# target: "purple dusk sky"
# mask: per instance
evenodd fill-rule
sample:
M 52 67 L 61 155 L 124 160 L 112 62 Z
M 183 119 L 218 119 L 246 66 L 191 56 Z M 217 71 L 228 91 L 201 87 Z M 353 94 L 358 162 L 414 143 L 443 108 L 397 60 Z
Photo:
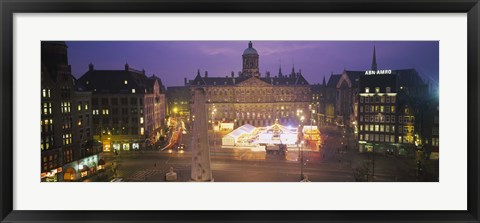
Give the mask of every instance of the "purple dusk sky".
M 161 78 L 165 86 L 183 86 L 184 77 L 190 80 L 195 77 L 198 68 L 203 76 L 206 70 L 210 76 L 220 76 L 224 77 L 234 71 L 236 76 L 242 68 L 242 53 L 248 46 L 248 40 L 243 41 L 67 41 L 69 62 L 72 66 L 72 73 L 77 78 L 87 72 L 89 63 L 94 64 L 96 70 L 118 70 L 123 69 L 126 62 L 133 68 L 140 70 L 145 69 L 147 76 L 155 74 Z M 433 41 L 273 41 L 253 41 L 253 46 L 260 55 L 259 62 L 260 71 L 263 77 L 268 70 L 272 76 L 277 76 L 280 64 L 284 74 L 291 72 L 293 63 L 296 70 L 301 69 L 302 73 L 310 84 L 321 83 L 324 77 L 328 80 L 331 73 L 337 74 L 345 70 L 367 70 L 371 67 L 373 48 L 375 44 L 378 69 L 400 69 L 415 68 L 424 80 L 437 84 L 439 79 L 439 41 Z

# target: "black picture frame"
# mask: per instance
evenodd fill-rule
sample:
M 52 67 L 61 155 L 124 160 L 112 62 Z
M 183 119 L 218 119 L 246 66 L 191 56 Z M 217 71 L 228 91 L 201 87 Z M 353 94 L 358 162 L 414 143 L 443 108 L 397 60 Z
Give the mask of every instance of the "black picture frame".
M 479 63 L 479 24 L 480 5 L 478 0 L 382 0 L 304 0 L 300 1 L 288 0 L 232 0 L 228 1 L 212 0 L 91 0 L 87 1 L 73 0 L 0 0 L 1 18 L 1 38 L 0 47 L 2 51 L 0 63 L 1 71 L 0 79 L 1 87 L 0 154 L 1 158 L 0 173 L 0 218 L 2 222 L 148 222 L 277 222 L 361 222 L 384 221 L 409 222 L 479 222 L 479 163 L 480 157 L 478 151 L 480 138 L 478 133 L 479 119 Z M 202 13 L 206 12 L 217 13 L 305 13 L 309 12 L 344 13 L 467 13 L 468 29 L 468 166 L 468 203 L 466 211 L 64 211 L 60 210 L 46 211 L 33 211 L 13 210 L 13 148 L 13 115 L 13 13 L 82 13 L 80 12 L 101 13 L 151 13 L 155 12 Z

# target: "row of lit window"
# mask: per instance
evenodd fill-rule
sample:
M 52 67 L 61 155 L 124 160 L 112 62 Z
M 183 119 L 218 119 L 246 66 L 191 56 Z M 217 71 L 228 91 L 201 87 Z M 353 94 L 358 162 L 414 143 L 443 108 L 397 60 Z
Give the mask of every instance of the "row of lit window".
M 371 106 L 367 105 L 363 106 L 360 106 L 360 112 L 364 112 L 364 109 L 367 114 L 369 112 L 374 113 L 395 113 L 395 106 L 386 106 L 370 105 Z
M 439 146 L 439 139 L 437 138 L 432 138 L 432 146 Z
M 367 134 L 363 135 L 364 134 L 360 135 L 360 141 L 382 142 L 396 143 L 395 142 L 395 137 L 396 136 L 392 135 Z M 398 143 L 413 143 L 413 136 L 398 136 Z
M 82 109 L 82 103 L 80 102 L 77 107 L 78 111 L 81 111 Z M 88 111 L 88 104 L 87 102 L 84 106 L 84 110 L 87 111 Z
M 386 87 L 385 90 L 386 93 L 391 93 L 391 87 Z M 380 89 L 381 91 L 380 87 L 375 87 L 375 93 L 380 93 Z M 365 88 L 365 93 L 370 93 L 370 88 L 368 87 Z
M 175 101 L 172 103 L 176 105 L 179 104 L 189 104 L 189 102 L 187 101 L 181 101 L 179 102 Z
M 375 134 L 361 134 L 360 136 L 360 140 L 362 141 L 366 141 L 383 142 L 390 142 L 394 143 L 395 141 L 395 135 L 391 135 Z
M 236 116 L 238 118 L 245 118 L 245 116 L 248 118 L 269 118 L 270 120 L 271 116 L 269 113 L 269 115 L 258 113 L 252 113 L 250 114 L 249 112 L 245 113 L 241 112 L 243 113 L 237 113 Z M 225 116 L 228 116 L 228 112 L 227 113 L 226 111 Z M 287 115 L 283 115 L 283 111 L 282 114 L 282 116 L 285 116 Z
M 367 125 L 360 125 L 360 131 L 364 131 L 379 132 L 395 133 L 395 126 L 393 125 L 371 125 L 365 124 Z
M 120 120 L 121 122 L 121 124 L 129 124 L 129 118 L 127 117 L 122 117 L 121 119 L 117 117 L 112 117 L 114 118 L 105 118 L 101 119 L 103 125 L 109 125 L 110 123 L 110 119 L 112 124 L 120 124 Z M 138 122 L 141 124 L 145 123 L 144 122 L 144 118 L 142 117 L 139 119 L 135 117 L 133 117 L 132 116 L 130 124 L 135 124 Z M 96 124 L 100 124 L 100 119 L 98 118 L 93 118 L 93 124 L 98 125 Z M 149 120 L 153 120 L 153 118 L 152 118 Z
M 46 119 L 42 121 L 41 120 L 41 125 L 53 125 L 53 119 Z
M 141 108 L 139 109 L 135 108 L 134 108 L 130 110 L 132 114 L 137 114 L 139 110 L 141 115 L 142 113 L 143 115 L 143 109 Z M 110 113 L 110 109 L 102 109 L 102 115 L 109 115 Z M 93 109 L 92 112 L 93 115 L 98 115 L 100 114 L 100 110 L 98 109 Z M 113 115 L 117 115 L 118 113 L 118 108 L 112 108 L 112 113 Z M 128 113 L 128 108 L 122 108 L 122 113 L 123 115 L 127 115 Z M 151 113 L 153 112 L 153 109 L 148 109 L 147 107 L 147 112 L 148 110 L 150 114 Z
M 51 96 L 51 90 L 49 89 L 42 89 L 42 97 L 45 98 L 50 98 Z
M 106 134 L 111 135 L 109 134 L 116 135 L 125 135 L 129 133 L 125 127 L 122 127 L 122 129 L 118 129 L 112 128 L 112 130 L 106 129 L 102 130 L 102 134 Z M 137 134 L 139 129 L 135 127 L 134 126 L 131 130 L 130 134 L 134 135 Z M 144 127 L 141 127 L 140 130 L 140 134 L 143 135 L 145 134 L 145 130 Z M 97 128 L 95 131 L 95 134 L 99 134 L 100 131 Z
M 385 115 L 382 114 L 378 115 L 364 115 L 366 116 L 360 115 L 359 120 L 360 118 L 360 122 L 364 122 L 387 123 L 395 123 L 395 115 Z
M 72 134 L 63 134 L 63 145 L 73 144 L 72 143 Z
M 42 110 L 42 114 L 45 115 L 51 115 L 52 113 L 52 103 L 50 102 L 44 102 L 43 105 Z
M 394 96 L 360 96 L 360 103 L 395 103 L 396 99 L 396 97 Z
M 66 102 L 61 102 L 61 112 L 63 113 L 67 113 L 71 112 L 71 103 L 68 101 L 64 101 Z

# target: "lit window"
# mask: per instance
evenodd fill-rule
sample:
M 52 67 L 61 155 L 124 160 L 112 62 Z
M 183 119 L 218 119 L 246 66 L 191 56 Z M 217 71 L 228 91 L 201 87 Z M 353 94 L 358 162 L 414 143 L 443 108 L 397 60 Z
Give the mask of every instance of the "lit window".
M 140 117 L 140 124 L 143 124 L 144 122 L 144 118 L 142 117 Z
M 84 108 L 85 106 L 85 110 L 88 110 L 88 104 L 85 104 Z
M 144 135 L 144 128 L 142 127 L 141 126 L 140 131 L 141 135 Z
M 124 80 L 124 84 L 127 85 L 128 83 L 128 81 L 126 80 Z
M 42 92 L 42 97 L 44 97 L 45 99 L 46 95 L 46 89 L 43 89 Z
M 135 93 L 135 89 L 132 89 L 131 92 L 134 93 Z
M 367 86 L 365 89 L 365 93 L 369 93 L 369 88 Z
M 375 93 L 379 93 L 380 92 L 380 88 L 378 87 L 375 88 Z
M 81 111 L 82 107 L 80 103 L 78 106 L 78 111 Z

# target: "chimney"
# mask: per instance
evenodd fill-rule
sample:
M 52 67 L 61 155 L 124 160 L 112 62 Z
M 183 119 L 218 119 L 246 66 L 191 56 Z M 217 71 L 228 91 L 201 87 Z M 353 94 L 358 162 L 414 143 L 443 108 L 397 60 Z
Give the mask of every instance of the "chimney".
M 142 72 L 145 76 L 145 71 L 146 70 L 142 69 Z
M 184 81 L 185 86 L 187 83 L 187 78 L 185 76 Z
M 91 62 L 89 65 L 89 71 L 93 71 L 94 70 L 94 66 Z
M 266 73 L 266 77 L 269 78 L 270 78 L 270 72 L 268 70 Z
M 234 78 L 234 71 L 231 71 L 231 78 Z
M 127 62 L 125 65 L 125 71 L 128 71 L 129 70 L 129 66 Z
M 205 71 L 205 78 L 208 78 L 208 71 Z

